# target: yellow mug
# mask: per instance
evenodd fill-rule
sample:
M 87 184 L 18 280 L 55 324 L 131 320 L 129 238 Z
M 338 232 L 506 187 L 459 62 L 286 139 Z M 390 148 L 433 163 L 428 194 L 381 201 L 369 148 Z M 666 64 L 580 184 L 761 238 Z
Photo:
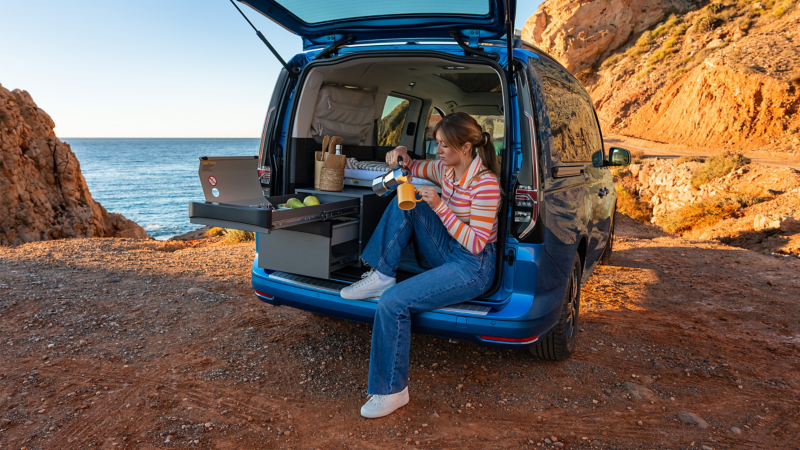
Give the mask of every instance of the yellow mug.
M 416 203 L 422 201 L 422 199 L 416 199 L 416 195 L 415 188 L 413 184 L 402 184 L 397 187 L 397 196 L 398 206 L 403 210 L 409 210 L 413 209 L 416 205 Z

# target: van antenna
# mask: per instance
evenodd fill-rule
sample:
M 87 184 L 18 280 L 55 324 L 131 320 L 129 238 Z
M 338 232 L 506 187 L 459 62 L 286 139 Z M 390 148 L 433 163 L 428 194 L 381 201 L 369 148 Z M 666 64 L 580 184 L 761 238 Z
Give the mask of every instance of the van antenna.
M 257 35 L 260 39 L 269 49 L 287 71 L 291 73 L 298 73 L 299 69 L 295 67 L 291 69 L 288 65 L 264 36 L 252 23 L 243 12 L 236 4 L 233 0 L 229 0 L 233 5 L 245 19 L 251 27 L 255 30 Z

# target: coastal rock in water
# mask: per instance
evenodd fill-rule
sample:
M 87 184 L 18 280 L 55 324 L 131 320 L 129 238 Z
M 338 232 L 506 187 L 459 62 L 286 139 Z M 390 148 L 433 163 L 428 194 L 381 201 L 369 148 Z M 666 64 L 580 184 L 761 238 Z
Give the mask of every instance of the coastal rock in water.
M 34 241 L 76 237 L 121 237 L 146 239 L 147 235 L 143 228 L 119 214 L 109 213 L 98 203 L 93 200 L 81 172 L 79 163 L 69 145 L 59 140 L 54 133 L 54 122 L 47 113 L 38 108 L 28 92 L 19 90 L 10 91 L 0 86 L 0 245 L 16 245 Z

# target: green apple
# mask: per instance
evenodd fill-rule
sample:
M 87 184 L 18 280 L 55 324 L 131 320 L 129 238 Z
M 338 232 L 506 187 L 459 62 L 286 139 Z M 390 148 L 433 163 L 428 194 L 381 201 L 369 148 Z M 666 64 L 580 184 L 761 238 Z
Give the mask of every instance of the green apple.
M 291 198 L 287 201 L 287 205 L 294 209 L 297 208 L 301 208 L 306 206 L 303 202 L 295 198 Z
M 307 196 L 303 201 L 303 203 L 307 206 L 312 206 L 319 205 L 320 203 L 318 199 L 314 196 Z

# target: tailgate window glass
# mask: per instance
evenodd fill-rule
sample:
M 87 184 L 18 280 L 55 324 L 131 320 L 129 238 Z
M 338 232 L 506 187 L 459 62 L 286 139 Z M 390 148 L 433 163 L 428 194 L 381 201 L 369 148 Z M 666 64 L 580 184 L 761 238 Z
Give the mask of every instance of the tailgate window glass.
M 367 1 L 361 0 L 340 1 L 322 0 L 278 0 L 277 3 L 305 23 L 312 24 L 347 19 L 368 17 L 419 14 L 487 16 L 490 12 L 490 5 L 489 0 L 407 0 L 400 2 L 388 2 L 371 0 Z
M 549 77 L 543 77 L 548 114 L 550 121 L 553 144 L 562 162 L 582 162 L 591 161 L 591 155 L 602 148 L 602 143 L 591 103 L 578 90 L 567 84 Z
M 409 108 L 409 101 L 398 97 L 388 96 L 383 111 L 379 126 L 379 133 L 378 146 L 386 146 L 395 147 L 399 144 L 406 120 Z

